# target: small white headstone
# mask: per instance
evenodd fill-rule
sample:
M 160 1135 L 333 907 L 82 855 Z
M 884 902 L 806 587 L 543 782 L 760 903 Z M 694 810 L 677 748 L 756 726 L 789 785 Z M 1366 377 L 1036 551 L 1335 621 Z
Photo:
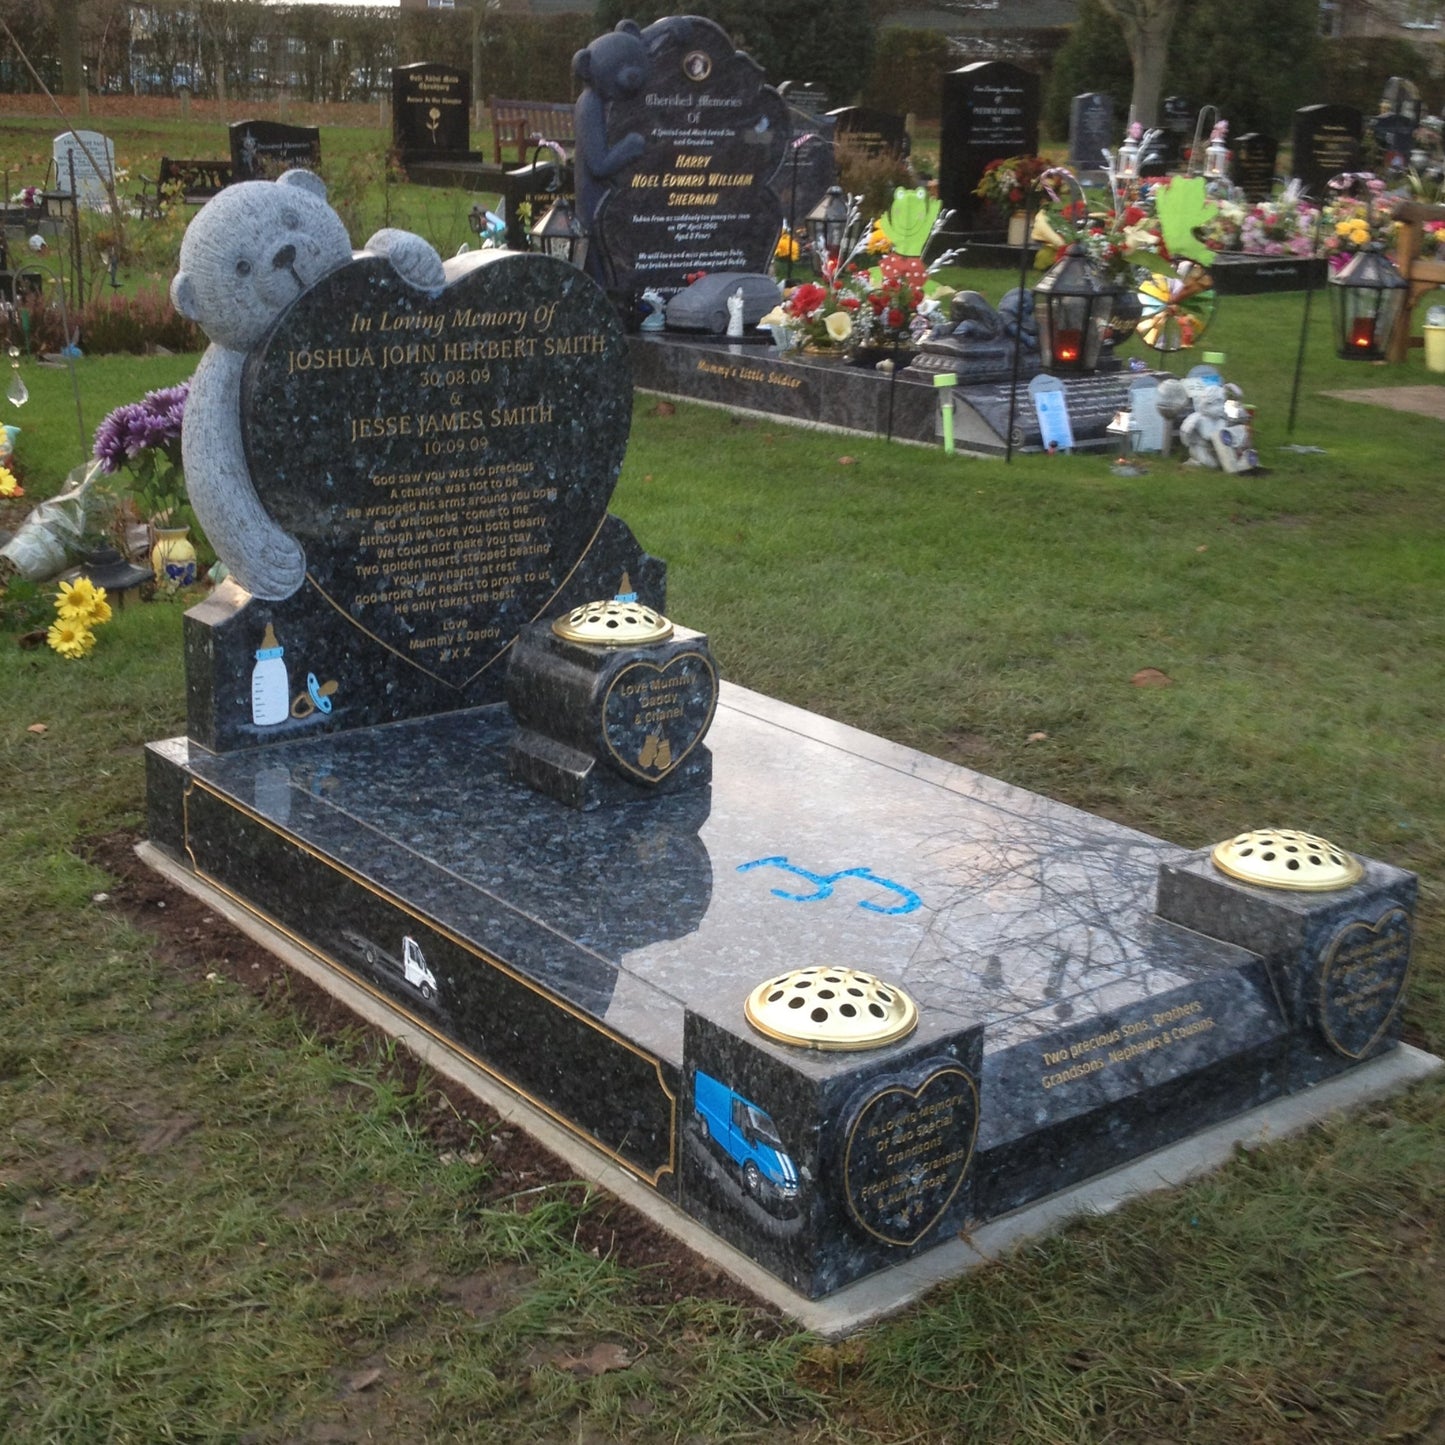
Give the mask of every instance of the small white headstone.
M 66 193 L 71 191 L 72 173 L 77 204 L 88 209 L 102 209 L 108 206 L 107 182 L 113 184 L 115 165 L 114 143 L 101 133 L 93 131 L 79 131 L 74 133 L 66 132 L 54 138 L 53 151 L 57 190 Z
M 1041 373 L 1031 380 L 1028 387 L 1040 426 L 1042 445 L 1046 451 L 1071 451 L 1075 444 L 1065 390 L 1062 383 L 1057 378 Z
M 1130 409 L 1135 423 L 1134 450 L 1138 452 L 1161 453 L 1166 450 L 1166 423 L 1158 408 L 1158 382 L 1154 377 L 1136 379 L 1130 386 Z

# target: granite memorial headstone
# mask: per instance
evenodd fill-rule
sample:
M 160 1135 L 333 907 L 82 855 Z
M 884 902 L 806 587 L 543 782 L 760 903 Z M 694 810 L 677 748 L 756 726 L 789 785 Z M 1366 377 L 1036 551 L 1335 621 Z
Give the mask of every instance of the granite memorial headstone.
M 234 176 L 238 180 L 261 179 L 294 167 L 316 168 L 321 162 L 320 130 L 316 127 L 293 125 L 275 121 L 251 119 L 233 123 L 229 128 L 231 157 Z
M 579 199 L 592 234 L 589 265 L 613 294 L 625 297 L 651 288 L 666 296 L 682 288 L 693 271 L 765 273 L 770 265 L 785 216 L 773 183 L 785 160 L 789 136 L 788 107 L 751 58 L 736 49 L 726 32 L 708 19 L 672 16 L 643 29 L 647 71 L 635 92 L 602 98 L 609 148 L 634 135 L 636 158 L 608 174 L 595 205 L 579 171 Z M 579 119 L 579 150 L 583 149 L 583 127 Z M 580 118 L 589 97 L 578 100 Z
M 885 156 L 902 159 L 910 153 L 910 140 L 905 116 L 876 108 L 859 106 L 848 106 L 832 110 L 829 114 L 835 124 L 835 135 L 838 145 L 855 149 L 870 158 Z
M 238 415 L 250 481 L 265 516 L 304 551 L 304 581 L 268 602 L 227 583 L 186 619 L 192 736 L 216 751 L 276 739 L 292 732 L 349 728 L 500 700 L 506 653 L 525 624 L 616 591 L 625 570 L 648 605 L 661 606 L 661 570 L 606 511 L 625 447 L 632 407 L 626 345 L 616 313 L 593 282 L 567 263 L 535 254 L 481 251 L 438 263 L 441 285 L 414 285 L 386 256 L 363 254 L 305 287 L 245 357 Z
M 1114 124 L 1114 105 L 1112 97 L 1104 93 L 1090 92 L 1075 96 L 1071 104 L 1069 137 L 1070 143 L 1069 162 L 1075 169 L 1100 170 L 1104 168 L 1115 141 Z
M 62 192 L 71 193 L 72 180 L 77 205 L 86 209 L 100 209 L 109 205 L 108 185 L 113 185 L 115 170 L 114 142 L 101 133 L 90 130 L 68 131 L 54 138 L 52 154 L 58 189 Z
M 1004 61 L 974 62 L 944 75 L 940 140 L 939 194 L 944 206 L 955 210 L 955 226 L 962 231 L 974 229 L 984 220 L 982 203 L 973 193 L 989 161 L 1038 151 L 1039 82 L 1037 75 Z M 997 229 L 1005 225 L 1007 217 L 992 217 Z
M 1233 146 L 1232 180 L 1242 191 L 1247 202 L 1258 202 L 1269 198 L 1274 188 L 1279 145 L 1277 137 L 1257 132 L 1247 132 L 1236 139 Z
M 469 152 L 471 89 L 470 74 L 456 67 L 430 62 L 419 62 L 392 69 L 393 143 L 403 156 L 442 156 Z
M 1318 104 L 1299 108 L 1294 116 L 1292 176 L 1302 182 L 1307 195 L 1318 201 L 1326 198 L 1328 180 L 1337 174 L 1357 170 L 1363 133 L 1363 119 L 1360 111 L 1350 106 L 1337 104 Z

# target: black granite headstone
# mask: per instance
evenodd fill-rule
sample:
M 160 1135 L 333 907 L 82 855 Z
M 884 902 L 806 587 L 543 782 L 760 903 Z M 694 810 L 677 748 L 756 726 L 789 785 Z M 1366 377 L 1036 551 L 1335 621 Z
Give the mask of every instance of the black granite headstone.
M 1392 112 L 1379 115 L 1370 120 L 1369 128 L 1381 153 L 1379 163 L 1381 169 L 1399 170 L 1405 168 L 1414 143 L 1415 121 L 1407 114 Z
M 962 230 L 975 228 L 984 206 L 973 193 L 989 161 L 1036 152 L 1038 147 L 1039 81 L 1036 75 L 1004 61 L 974 63 L 943 75 L 939 193 L 944 206 L 955 210 L 955 225 Z
M 694 17 L 674 17 L 645 28 L 650 71 L 638 94 L 606 103 L 607 140 L 610 146 L 632 133 L 643 138 L 641 154 L 610 177 L 591 220 L 593 254 L 610 291 L 623 296 L 654 288 L 666 296 L 682 289 L 690 272 L 765 272 L 770 265 L 783 223 L 783 210 L 772 184 L 785 159 L 789 136 L 788 107 L 751 58 L 736 49 L 725 31 L 710 21 Z
M 505 239 L 507 247 L 514 250 L 528 250 L 530 245 L 529 232 L 555 201 L 562 199 L 575 206 L 575 195 L 571 165 L 564 167 L 559 180 L 556 161 L 545 159 L 506 171 L 502 179 L 502 197 L 506 228 Z
M 1070 139 L 1069 163 L 1077 169 L 1102 170 L 1106 164 L 1106 152 L 1111 152 L 1114 144 L 1114 105 L 1112 97 L 1104 93 L 1090 92 L 1075 96 L 1071 106 L 1069 135 Z
M 852 146 L 870 157 L 885 155 L 900 159 L 910 153 L 910 140 L 905 116 L 879 109 L 859 106 L 847 106 L 828 112 L 836 127 L 835 134 L 838 144 Z
M 1294 117 L 1292 176 L 1302 182 L 1308 195 L 1317 201 L 1326 197 L 1327 181 L 1336 175 L 1358 169 L 1364 119 L 1358 110 L 1347 105 L 1318 104 L 1299 108 Z
M 393 144 L 402 154 L 439 156 L 468 152 L 470 148 L 469 128 L 470 124 L 471 82 L 469 73 L 454 67 L 427 61 L 392 68 Z
M 808 214 L 838 181 L 832 119 L 825 116 L 814 117 L 790 107 L 791 135 L 785 157 L 773 184 L 782 207 L 784 225 L 794 234 L 802 226 Z
M 1269 198 L 1274 187 L 1279 145 L 1277 137 L 1255 132 L 1248 132 L 1238 137 L 1233 145 L 1232 180 L 1243 192 L 1246 200 L 1256 202 Z
M 831 107 L 831 100 L 826 90 L 812 82 L 800 85 L 789 82 L 785 82 L 777 88 L 787 101 L 790 107 L 812 120 L 822 119 Z
M 647 605 L 662 605 L 660 567 L 643 559 L 623 526 L 606 514 L 630 425 L 631 393 L 626 344 L 614 311 L 595 284 L 571 266 L 543 255 L 475 252 L 445 263 L 449 282 L 437 295 L 413 288 L 385 260 L 363 256 L 304 291 L 248 359 L 241 395 L 242 427 L 252 478 L 262 505 L 306 550 L 306 581 L 298 593 L 272 604 L 224 588 L 186 618 L 192 736 L 215 750 L 273 740 L 294 732 L 346 728 L 500 700 L 504 658 L 523 625 L 617 591 L 624 570 Z
M 235 179 L 239 181 L 272 177 L 285 170 L 297 167 L 315 169 L 321 162 L 320 132 L 318 127 L 292 125 L 274 121 L 253 119 L 233 123 L 229 128 L 231 159 Z

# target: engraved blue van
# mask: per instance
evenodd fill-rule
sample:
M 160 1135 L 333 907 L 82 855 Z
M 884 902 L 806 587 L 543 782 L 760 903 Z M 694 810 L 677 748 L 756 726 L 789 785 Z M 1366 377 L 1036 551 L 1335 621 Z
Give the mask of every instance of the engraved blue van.
M 771 1117 L 762 1109 L 699 1069 L 694 1078 L 694 1105 L 703 1139 L 710 1140 L 738 1167 L 746 1191 L 765 1206 L 795 1202 L 799 1193 L 799 1171 L 786 1151 Z

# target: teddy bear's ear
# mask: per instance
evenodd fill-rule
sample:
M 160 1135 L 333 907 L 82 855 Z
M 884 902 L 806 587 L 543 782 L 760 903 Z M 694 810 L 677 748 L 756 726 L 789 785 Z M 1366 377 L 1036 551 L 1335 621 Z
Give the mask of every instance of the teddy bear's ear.
M 170 288 L 170 299 L 176 311 L 191 321 L 199 322 L 199 308 L 193 285 L 189 276 L 184 272 L 178 272 L 172 281 Z
M 581 49 L 574 54 L 572 65 L 573 76 L 583 83 L 591 83 L 591 57 L 589 49 Z
M 642 33 L 640 25 L 633 19 L 622 19 L 614 27 L 615 33 L 624 33 L 640 37 Z
M 326 196 L 326 187 L 324 181 L 313 172 L 302 169 L 295 169 L 284 172 L 275 184 L 298 187 L 323 200 Z

